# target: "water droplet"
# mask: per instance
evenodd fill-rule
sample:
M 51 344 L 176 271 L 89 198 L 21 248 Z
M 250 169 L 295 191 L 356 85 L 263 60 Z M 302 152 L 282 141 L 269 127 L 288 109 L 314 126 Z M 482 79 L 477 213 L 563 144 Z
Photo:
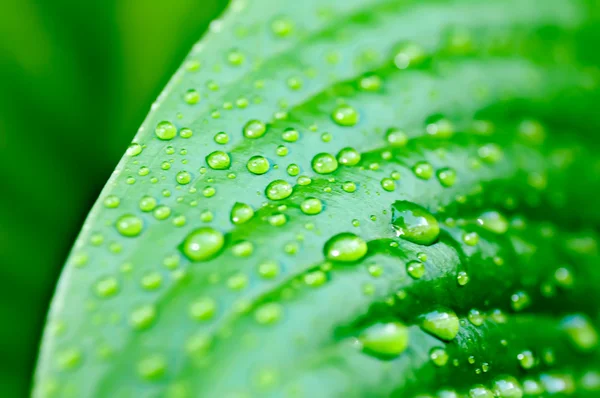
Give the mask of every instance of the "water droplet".
M 438 222 L 435 217 L 424 208 L 408 201 L 396 201 L 392 207 L 392 226 L 398 236 L 401 238 L 417 244 L 426 245 L 431 245 L 437 240 L 440 231 Z
M 232 276 L 227 280 L 227 287 L 232 290 L 237 291 L 243 290 L 243 289 L 247 287 L 249 281 L 247 275 L 239 273 Z
M 99 297 L 103 298 L 107 298 L 111 297 L 115 295 L 119 292 L 119 283 L 117 279 L 113 277 L 106 277 L 101 279 L 97 282 L 94 287 L 95 292 Z
M 465 244 L 469 246 L 476 246 L 479 241 L 479 235 L 475 232 L 466 232 L 462 234 L 462 239 Z
M 494 393 L 484 386 L 482 385 L 474 385 L 469 391 L 469 397 L 472 398 L 494 398 Z
M 254 214 L 254 210 L 248 205 L 240 202 L 236 202 L 232 208 L 230 215 L 230 219 L 233 224 L 238 225 L 244 224 L 252 218 Z
M 382 187 L 385 191 L 391 192 L 395 190 L 396 186 L 394 180 L 390 178 L 383 178 L 380 183 Z
M 408 141 L 408 137 L 406 133 L 400 129 L 394 128 L 389 128 L 386 133 L 386 139 L 389 145 L 393 147 L 402 147 L 406 145 Z
M 461 286 L 465 286 L 469 281 L 469 275 L 464 271 L 459 271 L 457 275 L 457 283 Z
M 161 205 L 156 208 L 153 213 L 154 217 L 159 220 L 163 220 L 167 219 L 170 215 L 171 211 L 170 207 L 163 205 Z
M 296 142 L 299 138 L 299 132 L 296 130 L 291 128 L 285 130 L 282 135 L 282 139 L 287 142 Z
M 514 311 L 521 311 L 531 305 L 531 300 L 529 296 L 526 292 L 522 291 L 517 291 L 517 292 L 511 295 L 511 305 Z
M 536 363 L 536 359 L 532 352 L 528 350 L 526 350 L 521 352 L 517 355 L 517 359 L 521 367 L 526 370 L 530 369 L 534 367 Z
M 307 198 L 302 202 L 300 206 L 301 210 L 304 214 L 310 215 L 314 215 L 319 214 L 322 210 L 322 201 L 316 198 Z
M 476 326 L 481 326 L 485 320 L 485 316 L 478 310 L 474 308 L 469 311 L 469 315 L 467 317 L 472 324 Z
M 244 63 L 245 59 L 245 57 L 240 51 L 236 50 L 231 50 L 227 56 L 227 59 L 230 65 L 234 66 L 238 66 Z
M 265 174 L 269 170 L 270 166 L 269 161 L 265 157 L 261 156 L 252 156 L 248 161 L 247 165 L 247 169 L 253 174 L 260 175 Z
M 574 280 L 573 273 L 569 268 L 565 267 L 561 267 L 556 270 L 554 274 L 554 278 L 557 284 L 558 285 L 565 288 L 569 288 L 573 286 Z
M 304 275 L 303 279 L 306 285 L 313 287 L 317 287 L 322 285 L 327 281 L 327 277 L 325 273 L 326 272 L 319 270 L 316 271 L 310 272 Z
M 488 164 L 492 164 L 496 163 L 501 160 L 503 156 L 503 152 L 501 148 L 496 144 L 488 144 L 483 146 L 478 149 L 478 154 L 481 159 Z
M 204 261 L 210 259 L 220 251 L 224 244 L 224 238 L 223 234 L 209 227 L 202 227 L 191 232 L 185 239 L 182 245 L 182 250 L 186 257 L 192 261 Z
M 245 137 L 253 139 L 259 138 L 263 136 L 266 132 L 266 126 L 263 122 L 256 120 L 252 120 L 247 122 L 243 129 L 243 133 Z
M 356 191 L 356 184 L 353 182 L 348 181 L 344 183 L 343 182 L 342 189 L 346 192 L 351 193 Z
M 230 156 L 226 152 L 220 151 L 215 151 L 206 156 L 206 161 L 209 167 L 215 170 L 224 170 L 229 168 L 231 163 Z
M 224 145 L 228 143 L 229 141 L 229 136 L 224 132 L 218 132 L 214 137 L 215 144 L 216 143 L 222 145 Z
M 449 341 L 454 339 L 457 335 L 459 331 L 459 320 L 457 316 L 453 311 L 443 307 L 436 309 L 421 316 L 422 323 L 421 324 L 422 329 L 443 340 Z
M 106 208 L 116 208 L 118 207 L 120 203 L 120 199 L 117 196 L 113 195 L 109 195 L 104 199 L 103 203 Z
M 276 262 L 272 261 L 268 261 L 261 263 L 258 267 L 258 272 L 261 277 L 267 279 L 272 279 L 276 277 L 279 273 L 280 272 L 280 268 L 278 264 Z
M 414 260 L 407 263 L 406 266 L 407 273 L 413 278 L 415 279 L 419 279 L 424 275 L 426 270 L 424 264 L 419 261 Z
M 273 34 L 281 38 L 289 36 L 294 30 L 294 24 L 292 20 L 286 17 L 279 17 L 274 19 L 271 23 L 271 30 Z
M 448 119 L 442 118 L 436 118 L 436 120 L 431 122 L 427 124 L 426 129 L 427 134 L 439 138 L 448 138 L 452 136 L 454 132 L 454 127 L 452 123 Z
M 391 322 L 387 323 L 377 323 L 365 329 L 358 339 L 361 344 L 362 348 L 365 352 L 375 356 L 387 358 L 397 357 L 405 351 L 409 343 L 409 332 L 407 327 L 401 323 L 397 322 Z
M 75 347 L 71 347 L 62 351 L 58 353 L 57 358 L 58 365 L 61 369 L 68 370 L 77 368 L 81 364 L 83 356 L 81 350 Z
M 518 130 L 521 136 L 525 138 L 529 142 L 535 145 L 541 145 L 545 140 L 546 136 L 546 132 L 542 124 L 535 120 L 523 120 L 519 125 Z
M 156 317 L 156 308 L 152 305 L 148 304 L 139 307 L 134 310 L 130 315 L 129 321 L 132 328 L 137 330 L 141 330 L 146 329 L 152 325 Z
M 367 254 L 368 248 L 367 243 L 359 237 L 351 233 L 341 233 L 328 240 L 324 247 L 325 256 L 330 260 L 345 262 L 354 262 L 360 260 Z
M 143 149 L 141 145 L 137 143 L 133 143 L 131 144 L 130 144 L 126 151 L 126 155 L 132 157 L 139 155 L 142 151 L 142 149 Z
M 186 103 L 190 105 L 196 104 L 198 103 L 200 99 L 200 95 L 197 90 L 193 89 L 189 89 L 184 93 L 183 98 Z
M 493 391 L 496 396 L 502 398 L 521 398 L 523 395 L 523 390 L 520 384 L 514 377 L 510 376 L 500 376 L 494 380 L 493 385 Z
M 281 305 L 277 303 L 268 303 L 264 304 L 257 309 L 254 314 L 255 320 L 260 324 L 267 325 L 276 323 L 281 318 L 283 310 Z
M 377 91 L 381 88 L 382 84 L 382 79 L 378 75 L 372 74 L 368 74 L 360 79 L 359 84 L 360 89 L 364 91 L 373 92 Z
M 199 321 L 203 321 L 210 320 L 215 314 L 217 309 L 217 305 L 215 301 L 211 298 L 207 297 L 202 297 L 192 302 L 189 308 L 189 314 L 192 319 Z
M 181 185 L 185 185 L 189 183 L 191 180 L 191 174 L 186 171 L 181 171 L 177 173 L 176 178 L 177 183 Z
M 267 197 L 271 200 L 282 200 L 288 198 L 293 192 L 293 188 L 291 184 L 283 180 L 273 180 L 266 188 L 265 193 Z
M 353 166 L 359 163 L 361 159 L 360 153 L 353 148 L 349 147 L 341 149 L 337 156 L 338 163 L 346 166 Z
M 315 172 L 319 174 L 327 174 L 332 173 L 337 170 L 338 166 L 338 162 L 334 156 L 328 153 L 319 153 L 313 157 L 312 162 L 312 167 Z
M 129 214 L 121 216 L 116 223 L 116 228 L 119 233 L 124 236 L 129 237 L 133 237 L 137 236 L 142 232 L 143 226 L 143 221 L 139 217 L 132 215 Z
M 423 49 L 419 46 L 415 44 L 404 44 L 396 54 L 394 58 L 394 62 L 395 66 L 399 69 L 405 69 L 411 66 L 417 65 L 421 63 L 425 58 L 425 53 Z
M 291 176 L 296 176 L 299 174 L 300 170 L 300 168 L 295 164 L 291 164 L 286 168 L 286 172 Z
M 357 124 L 359 120 L 359 113 L 352 107 L 348 105 L 341 105 L 336 108 L 332 114 L 332 118 L 337 125 L 344 126 L 353 126 Z
M 140 376 L 141 377 L 147 380 L 155 380 L 159 379 L 164 376 L 167 366 L 165 358 L 162 355 L 154 354 L 146 357 L 138 362 L 137 367 L 137 371 Z
M 573 315 L 569 315 L 562 319 L 561 324 L 562 329 L 566 332 L 570 340 L 577 349 L 584 352 L 591 351 L 597 347 L 598 343 L 598 335 L 596 330 L 590 320 L 585 315 L 579 314 L 575 314 Z
M 148 196 L 143 196 L 139 203 L 139 207 L 141 211 L 145 212 L 149 212 L 153 210 L 154 210 L 157 205 L 157 201 L 155 198 Z
M 442 186 L 447 187 L 452 187 L 456 182 L 457 175 L 455 170 L 451 168 L 442 168 L 437 171 L 437 176 Z
M 444 348 L 438 347 L 431 349 L 429 356 L 432 361 L 436 366 L 441 367 L 446 365 L 449 359 L 449 356 Z
M 248 257 L 253 254 L 254 249 L 254 245 L 249 241 L 241 241 L 232 246 L 231 251 L 232 249 L 232 254 L 236 257 Z
M 155 133 L 158 138 L 162 140 L 170 140 L 174 138 L 177 134 L 177 130 L 175 126 L 171 122 L 167 121 L 162 121 L 157 124 L 155 129 Z
M 422 162 L 417 162 L 413 167 L 412 169 L 415 175 L 419 178 L 424 180 L 428 180 L 432 177 L 433 173 L 433 168 L 431 164 L 425 161 L 420 161 Z
M 477 219 L 477 223 L 485 229 L 494 233 L 501 234 L 505 233 L 508 229 L 509 225 L 508 220 L 500 213 L 496 211 L 488 211 L 481 214 Z

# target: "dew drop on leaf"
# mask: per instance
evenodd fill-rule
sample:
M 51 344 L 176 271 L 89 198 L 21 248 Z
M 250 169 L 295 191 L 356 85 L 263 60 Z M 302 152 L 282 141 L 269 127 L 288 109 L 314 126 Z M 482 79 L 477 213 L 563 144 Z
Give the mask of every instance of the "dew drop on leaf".
M 262 137 L 266 132 L 266 126 L 263 122 L 256 120 L 251 120 L 244 125 L 243 132 L 244 136 L 248 138 L 254 139 Z
M 392 226 L 398 236 L 401 238 L 417 244 L 426 245 L 431 245 L 437 240 L 440 230 L 437 219 L 428 211 L 424 208 L 416 204 L 406 201 L 396 201 L 392 206 Z
M 229 168 L 231 163 L 230 156 L 226 152 L 220 151 L 215 151 L 206 156 L 206 161 L 209 167 L 215 170 L 224 170 Z
M 340 105 L 333 111 L 332 116 L 333 121 L 337 124 L 341 126 L 348 127 L 353 126 L 357 124 L 359 120 L 359 114 L 357 110 L 352 107 L 348 105 Z
M 269 161 L 265 157 L 261 156 L 253 156 L 248 160 L 247 164 L 247 168 L 252 174 L 260 175 L 264 174 L 269 171 L 270 165 Z
M 459 330 L 459 320 L 456 314 L 452 310 L 442 307 L 439 308 L 425 314 L 421 315 L 421 325 L 422 329 L 443 340 L 449 341 L 454 339 L 457 335 Z
M 324 247 L 324 250 L 326 258 L 333 261 L 346 262 L 354 262 L 360 260 L 367 254 L 368 248 L 367 243 L 361 238 L 351 233 L 341 233 L 328 240 Z
M 116 223 L 116 228 L 119 233 L 123 236 L 129 237 L 133 237 L 137 236 L 142 232 L 143 226 L 143 221 L 139 217 L 132 215 L 129 214 L 121 216 Z
M 285 199 L 291 195 L 293 191 L 293 188 L 291 184 L 283 180 L 274 180 L 266 186 L 265 192 L 266 196 L 271 200 L 281 200 Z
M 224 244 L 224 238 L 223 234 L 210 227 L 202 227 L 191 232 L 184 240 L 181 247 L 183 254 L 192 261 L 205 261 L 216 255 L 222 248 Z
M 174 138 L 177 134 L 177 130 L 175 126 L 171 122 L 167 121 L 163 121 L 158 123 L 155 129 L 155 133 L 158 138 L 162 140 L 170 140 Z
M 328 153 L 319 153 L 313 157 L 311 164 L 314 171 L 319 174 L 328 174 L 332 173 L 337 170 L 338 166 L 338 162 L 334 156 Z
M 387 323 L 378 323 L 371 326 L 362 332 L 358 339 L 361 344 L 363 350 L 367 353 L 384 359 L 396 357 L 404 352 L 408 346 L 409 342 L 409 332 L 406 326 L 399 322 L 391 322 Z

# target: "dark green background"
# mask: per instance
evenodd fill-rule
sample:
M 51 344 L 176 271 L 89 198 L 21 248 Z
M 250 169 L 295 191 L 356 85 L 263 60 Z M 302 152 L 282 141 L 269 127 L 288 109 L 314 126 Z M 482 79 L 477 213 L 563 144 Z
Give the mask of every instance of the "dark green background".
M 54 1 L 10 0 L 2 2 L 0 14 L 0 362 L 0 397 L 27 396 L 46 310 L 62 265 L 88 211 L 149 109 L 150 105 L 193 44 L 225 5 L 226 0 L 152 0 Z

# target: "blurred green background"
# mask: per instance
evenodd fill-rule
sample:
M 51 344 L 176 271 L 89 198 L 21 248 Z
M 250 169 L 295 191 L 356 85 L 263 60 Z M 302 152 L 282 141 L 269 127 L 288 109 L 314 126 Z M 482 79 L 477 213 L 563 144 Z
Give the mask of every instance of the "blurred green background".
M 46 311 L 63 263 L 88 211 L 137 130 L 152 103 L 193 44 L 226 4 L 227 0 L 114 0 L 92 1 L 57 0 L 49 1 L 23 0 L 3 0 L 0 15 L 0 222 L 0 397 L 21 397 L 29 395 L 29 388 Z

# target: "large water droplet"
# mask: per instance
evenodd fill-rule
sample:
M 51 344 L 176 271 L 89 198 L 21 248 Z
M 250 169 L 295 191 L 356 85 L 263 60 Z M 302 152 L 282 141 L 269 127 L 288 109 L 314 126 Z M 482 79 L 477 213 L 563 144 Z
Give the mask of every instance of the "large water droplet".
M 341 233 L 328 240 L 324 247 L 325 256 L 330 260 L 345 262 L 354 262 L 360 260 L 366 255 L 368 248 L 367 243 L 361 238 L 351 233 Z
M 233 224 L 238 225 L 244 224 L 252 218 L 254 214 L 254 210 L 248 205 L 243 203 L 237 202 L 232 208 L 230 216 L 230 219 Z
M 332 118 L 337 125 L 344 126 L 353 126 L 357 124 L 359 120 L 359 113 L 352 107 L 348 105 L 341 105 L 336 108 L 332 114 Z
M 501 234 L 505 233 L 508 230 L 509 224 L 506 218 L 500 213 L 496 211 L 488 211 L 481 214 L 477 219 L 477 223 L 486 229 L 494 233 Z
M 138 236 L 141 232 L 143 228 L 143 221 L 138 217 L 133 215 L 127 214 L 129 215 L 124 215 L 119 218 L 116 223 L 116 227 L 119 233 L 124 236 L 129 237 L 133 237 Z
M 174 138 L 177 134 L 177 129 L 171 122 L 167 121 L 163 121 L 158 123 L 155 129 L 155 133 L 158 138 L 162 140 L 170 140 Z
M 293 188 L 291 184 L 283 180 L 273 180 L 266 188 L 265 193 L 267 197 L 271 200 L 282 200 L 290 196 L 293 192 Z
M 360 335 L 359 340 L 364 351 L 370 354 L 386 358 L 398 356 L 405 351 L 408 346 L 409 340 L 409 332 L 406 326 L 398 322 L 391 322 L 387 323 L 380 323 L 373 325 L 368 328 Z
M 510 376 L 500 376 L 494 380 L 493 387 L 493 391 L 496 397 L 505 398 L 521 398 L 523 395 L 523 390 L 520 384 L 514 377 Z
M 220 251 L 224 244 L 224 238 L 223 234 L 209 227 L 202 227 L 191 232 L 184 240 L 181 248 L 186 257 L 193 261 L 204 261 L 209 259 Z
M 431 245 L 437 240 L 440 231 L 438 222 L 435 217 L 424 208 L 411 202 L 405 201 L 396 201 L 392 207 L 392 226 L 398 236 L 401 238 L 417 244 L 427 245 Z
M 243 133 L 245 137 L 254 139 L 262 137 L 266 132 L 266 126 L 263 122 L 256 120 L 252 120 L 247 122 L 243 129 Z
M 226 153 L 222 151 L 215 151 L 206 156 L 206 161 L 210 168 L 217 170 L 223 170 L 228 169 L 231 163 L 230 156 Z
M 270 165 L 269 161 L 265 157 L 261 156 L 253 156 L 248 160 L 247 164 L 247 168 L 252 174 L 260 175 L 264 174 L 269 171 Z
M 338 167 L 338 163 L 335 157 L 328 153 L 320 153 L 315 155 L 312 161 L 312 167 L 315 172 L 321 174 L 326 174 L 333 173 Z
M 575 314 L 573 315 L 569 315 L 562 319 L 561 325 L 569 337 L 574 346 L 581 351 L 587 352 L 593 350 L 598 344 L 598 335 L 596 330 L 591 322 L 585 315 L 579 314 Z
M 459 320 L 456 314 L 452 310 L 442 307 L 422 315 L 421 318 L 421 326 L 424 330 L 441 339 L 449 341 L 453 339 L 457 336 L 459 329 Z

